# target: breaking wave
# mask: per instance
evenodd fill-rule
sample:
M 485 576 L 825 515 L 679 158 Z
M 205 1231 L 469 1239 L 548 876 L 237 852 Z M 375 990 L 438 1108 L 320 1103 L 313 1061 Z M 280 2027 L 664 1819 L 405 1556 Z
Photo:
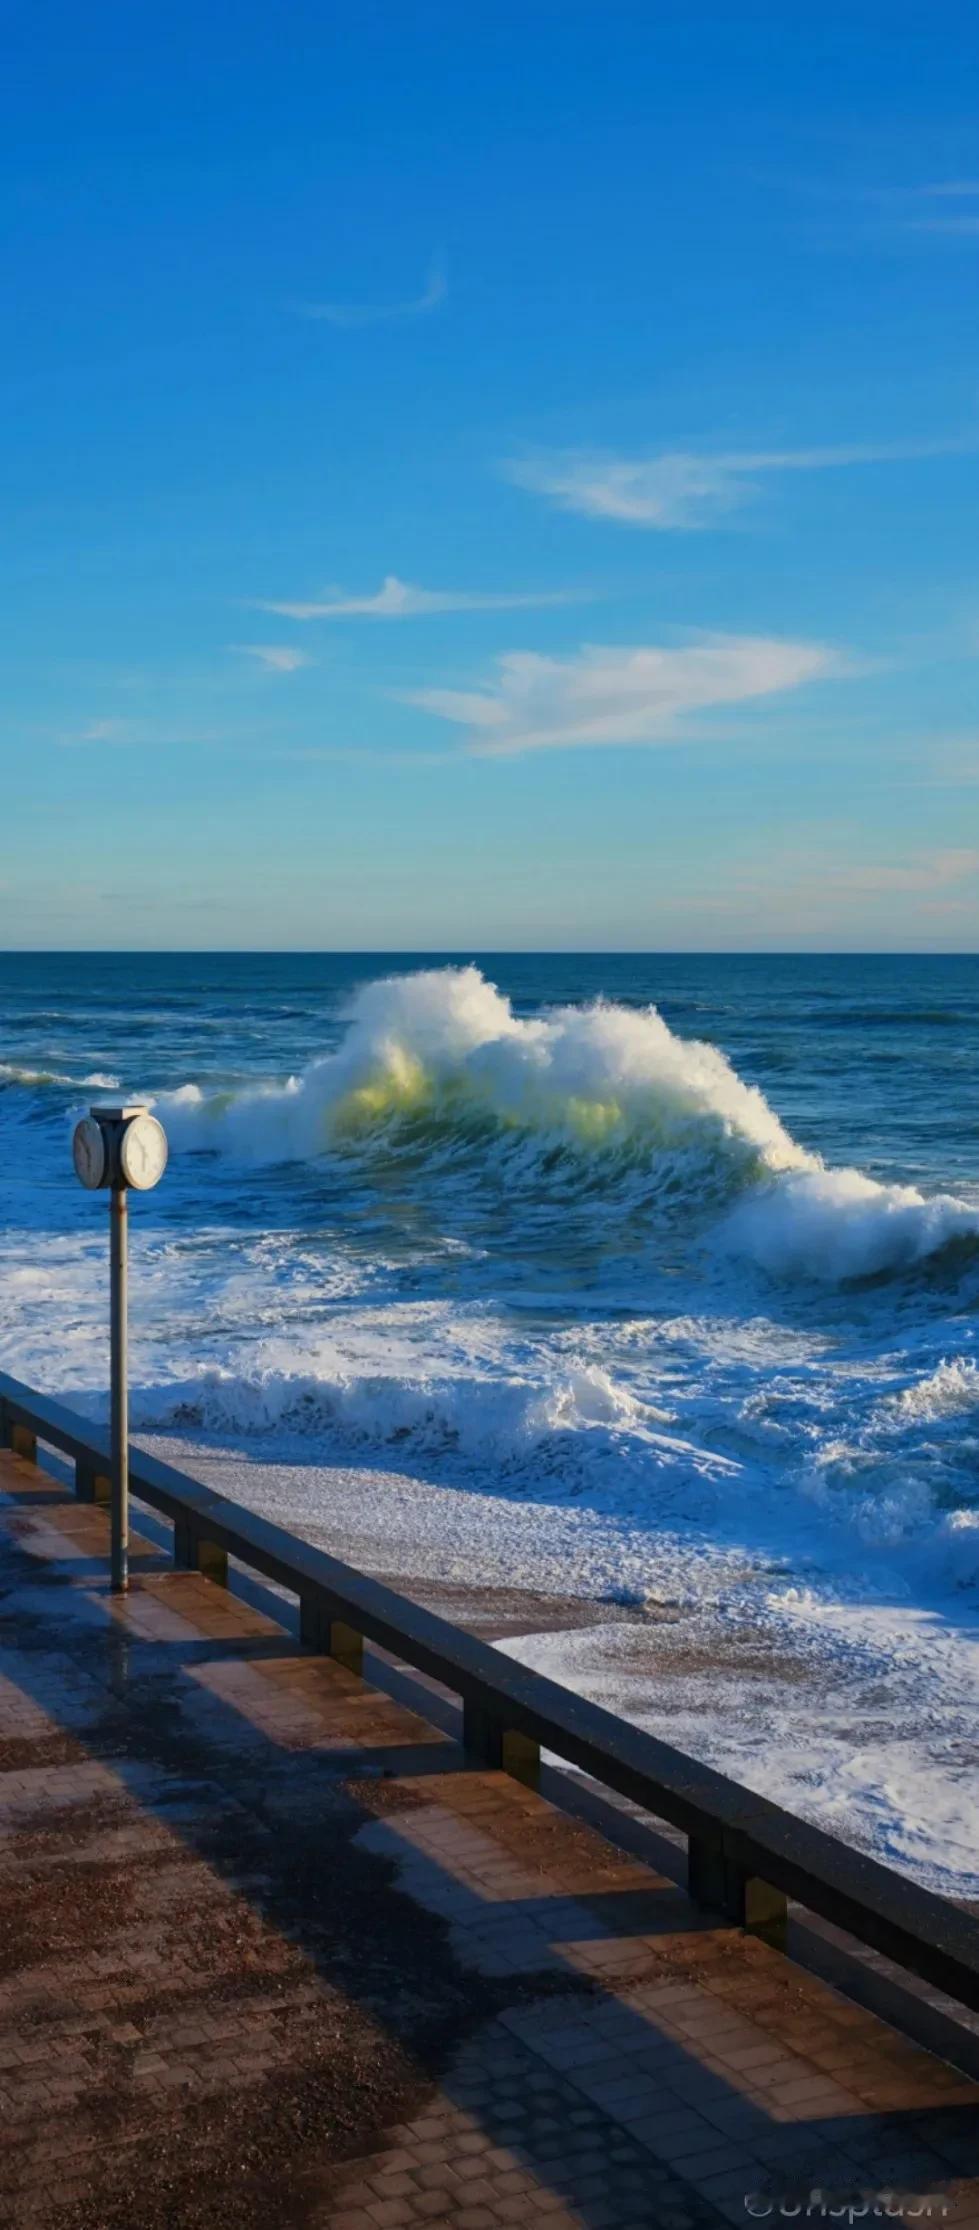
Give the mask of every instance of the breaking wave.
M 692 1148 L 749 1167 L 792 1167 L 806 1162 L 758 1090 L 743 1083 L 722 1053 L 709 1044 L 676 1038 L 653 1007 L 637 1012 L 601 1001 L 524 1020 L 475 967 L 434 970 L 375 982 L 360 992 L 349 1010 L 346 1036 L 340 1048 L 284 1082 L 205 1096 L 194 1084 L 166 1097 L 167 1116 L 187 1147 L 214 1145 L 255 1163 L 307 1157 L 340 1147 L 381 1143 L 387 1151 L 420 1136 L 433 1143 L 500 1137 L 579 1153 L 661 1155 Z
M 202 1429 L 211 1434 L 264 1435 L 271 1431 L 317 1442 L 338 1437 L 346 1444 L 442 1456 L 455 1452 L 516 1475 L 531 1461 L 536 1477 L 549 1468 L 549 1455 L 569 1488 L 583 1466 L 590 1473 L 596 1453 L 614 1453 L 620 1464 L 631 1442 L 675 1466 L 682 1461 L 684 1479 L 693 1468 L 721 1476 L 736 1469 L 725 1458 L 694 1450 L 688 1441 L 660 1429 L 668 1420 L 664 1411 L 634 1395 L 602 1366 L 580 1361 L 530 1379 L 511 1370 L 357 1369 L 345 1355 L 320 1352 L 305 1369 L 253 1366 L 247 1373 L 208 1366 L 181 1380 L 137 1389 L 133 1398 L 134 1417 L 143 1430 Z
M 352 1003 L 340 1048 L 284 1082 L 209 1093 L 190 1083 L 160 1102 L 175 1143 L 189 1151 L 219 1151 L 254 1166 L 331 1155 L 425 1157 L 428 1164 L 503 1169 L 508 1180 L 599 1197 L 610 1213 L 627 1204 L 702 1224 L 717 1252 L 744 1256 L 775 1277 L 831 1281 L 886 1277 L 956 1249 L 970 1255 L 979 1249 L 979 1209 L 948 1194 L 929 1199 L 912 1186 L 878 1184 L 855 1169 L 830 1169 L 794 1141 L 755 1084 L 746 1084 L 717 1046 L 675 1036 L 654 1007 L 633 1010 L 599 1001 L 523 1020 L 476 968 L 439 968 L 369 983 Z
M 603 1001 L 523 1019 L 474 966 L 433 970 L 376 981 L 360 991 L 349 1009 L 341 1047 L 284 1081 L 209 1093 L 190 1083 L 158 1101 L 175 1143 L 186 1151 L 217 1151 L 254 1166 L 334 1155 L 425 1157 L 426 1163 L 458 1168 L 476 1148 L 482 1162 L 534 1187 L 601 1195 L 609 1208 L 642 1206 L 702 1227 L 719 1253 L 746 1256 L 773 1277 L 840 1282 L 907 1270 L 957 1249 L 969 1257 L 979 1250 L 979 1208 L 947 1194 L 928 1198 L 914 1187 L 882 1184 L 853 1169 L 830 1169 L 794 1141 L 758 1087 L 745 1083 L 717 1046 L 676 1036 L 653 1006 L 635 1010 Z
M 119 1079 L 97 1071 L 76 1078 L 52 1069 L 42 1070 L 11 1063 L 0 1061 L 0 1087 L 13 1086 L 36 1089 L 48 1087 L 79 1089 L 118 1089 Z

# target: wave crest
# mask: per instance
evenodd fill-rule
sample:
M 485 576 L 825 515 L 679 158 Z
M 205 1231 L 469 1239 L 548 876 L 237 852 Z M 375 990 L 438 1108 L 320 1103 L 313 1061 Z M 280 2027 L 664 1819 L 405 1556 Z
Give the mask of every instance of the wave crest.
M 338 1050 L 281 1083 L 207 1095 L 192 1084 L 160 1100 L 171 1126 L 186 1149 L 214 1146 L 256 1163 L 304 1158 L 348 1144 L 397 1143 L 400 1136 L 424 1133 L 441 1140 L 488 1132 L 582 1150 L 628 1148 L 652 1156 L 693 1145 L 768 1170 L 810 1165 L 810 1159 L 791 1139 L 759 1090 L 742 1082 L 724 1054 L 708 1043 L 677 1039 L 654 1007 L 634 1011 L 602 1001 L 523 1019 L 475 967 L 438 969 L 374 982 L 359 993 L 348 1011 L 346 1036 Z
M 339 1048 L 283 1082 L 209 1094 L 190 1084 L 159 1101 L 175 1143 L 187 1150 L 217 1149 L 255 1165 L 352 1152 L 368 1157 L 424 1153 L 427 1163 L 453 1164 L 470 1148 L 545 1187 L 556 1175 L 600 1198 L 608 1211 L 643 1205 L 692 1224 L 718 1215 L 717 1251 L 746 1257 L 773 1277 L 842 1281 L 902 1272 L 963 1242 L 967 1253 L 979 1244 L 979 1210 L 946 1194 L 928 1199 L 913 1187 L 881 1184 L 852 1169 L 830 1170 L 793 1140 L 759 1089 L 743 1081 L 720 1048 L 674 1035 L 654 1006 L 633 1010 L 602 1001 L 523 1019 L 476 967 L 438 968 L 376 981 L 360 991 L 348 1009 L 346 1034 Z M 628 1176 L 628 1196 L 614 1189 L 617 1172 Z

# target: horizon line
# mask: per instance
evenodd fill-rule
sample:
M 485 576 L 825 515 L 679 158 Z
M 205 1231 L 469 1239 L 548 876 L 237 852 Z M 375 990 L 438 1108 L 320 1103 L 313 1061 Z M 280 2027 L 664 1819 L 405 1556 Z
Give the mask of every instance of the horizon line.
M 176 947 L 134 946 L 0 946 L 0 958 L 68 959 L 94 957 L 145 959 L 226 958 L 282 959 L 293 958 L 485 958 L 575 959 L 642 958 L 688 958 L 692 959 L 797 958 L 979 959 L 979 947 L 805 946 L 730 946 L 726 947 L 662 946 L 527 946 L 406 944 L 369 946 L 198 946 Z

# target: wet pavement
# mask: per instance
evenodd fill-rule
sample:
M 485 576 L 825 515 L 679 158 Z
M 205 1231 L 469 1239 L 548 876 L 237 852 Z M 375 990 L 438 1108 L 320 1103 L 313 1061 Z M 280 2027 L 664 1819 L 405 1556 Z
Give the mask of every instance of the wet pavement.
M 510 1776 L 470 1768 L 450 1733 L 379 1686 L 300 1648 L 285 1625 L 199 1574 L 172 1571 L 159 1547 L 137 1542 L 128 1599 L 109 1596 L 107 1516 L 19 1457 L 0 1453 L 0 2222 L 19 2230 L 390 2230 L 425 2222 L 472 2230 L 546 2222 L 555 2230 L 681 2230 L 787 2216 L 821 2220 L 851 2197 L 882 2215 L 979 2225 L 979 2087 L 766 1945 L 699 1913 L 674 1884 Z

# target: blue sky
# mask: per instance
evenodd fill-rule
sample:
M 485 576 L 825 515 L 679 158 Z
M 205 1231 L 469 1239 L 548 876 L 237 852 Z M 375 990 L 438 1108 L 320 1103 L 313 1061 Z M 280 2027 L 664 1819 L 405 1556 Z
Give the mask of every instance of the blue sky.
M 0 760 L 0 942 L 9 946 L 975 949 L 979 939 L 979 19 L 969 5 L 775 4 L 373 4 L 69 9 L 15 8 L 0 135 L 7 324 L 3 363 L 5 683 Z

